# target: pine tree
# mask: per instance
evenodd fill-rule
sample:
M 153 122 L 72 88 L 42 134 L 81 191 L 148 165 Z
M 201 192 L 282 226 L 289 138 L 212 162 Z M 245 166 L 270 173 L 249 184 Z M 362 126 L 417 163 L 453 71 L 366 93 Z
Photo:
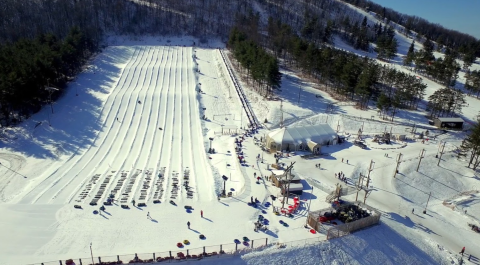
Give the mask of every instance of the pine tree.
M 412 62 L 414 61 L 415 53 L 414 47 L 415 41 L 412 41 L 412 42 L 410 46 L 406 56 L 403 63 L 404 63 L 405 66 L 411 66 Z
M 462 152 L 469 154 L 470 158 L 469 160 L 468 167 L 472 166 L 472 170 L 476 170 L 480 163 L 480 127 L 479 123 L 476 123 L 472 128 L 470 134 L 468 134 L 462 143 Z

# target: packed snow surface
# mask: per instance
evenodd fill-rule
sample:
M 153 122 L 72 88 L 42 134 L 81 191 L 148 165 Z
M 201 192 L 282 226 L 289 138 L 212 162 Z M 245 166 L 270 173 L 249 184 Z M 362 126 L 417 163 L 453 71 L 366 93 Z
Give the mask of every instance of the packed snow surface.
M 411 135 L 412 128 L 427 121 L 422 111 L 401 111 L 395 123 L 380 120 L 373 109 L 359 111 L 349 102 L 341 104 L 293 70 L 283 70 L 282 89 L 276 96 L 281 100 L 265 100 L 245 82 L 240 83 L 259 121 L 269 120 L 256 134 L 245 137 L 241 145 L 245 164 L 238 163 L 235 140 L 242 137 L 248 121 L 221 55 L 222 44 L 216 41 L 200 44 L 195 38 L 179 38 L 143 38 L 135 40 L 115 38 L 70 85 L 69 89 L 52 107 L 47 106 L 19 126 L 2 131 L 0 159 L 0 235 L 0 264 L 58 264 L 58 260 L 75 259 L 90 260 L 90 245 L 95 258 L 102 257 L 102 261 L 131 261 L 136 253 L 143 259 L 169 256 L 169 251 L 197 253 L 223 250 L 230 254 L 238 247 L 240 254 L 214 257 L 194 262 L 203 264 L 458 264 L 460 249 L 465 245 L 467 257 L 472 254 L 471 262 L 478 264 L 479 235 L 470 230 L 468 223 L 478 223 L 480 208 L 478 201 L 478 176 L 454 156 L 463 133 L 432 130 L 430 139 L 422 142 Z M 279 189 L 264 178 L 257 181 L 258 176 L 268 176 L 275 160 L 272 154 L 262 151 L 258 140 L 280 125 L 281 118 L 288 127 L 326 123 L 347 138 L 347 143 L 322 148 L 323 157 L 310 160 L 301 159 L 299 152 L 285 154 L 279 161 L 288 165 L 294 162 L 294 174 L 302 176 L 303 193 L 300 206 L 293 218 L 274 215 L 272 207 L 282 207 L 280 199 L 272 201 L 270 195 L 281 197 Z M 328 241 L 325 234 L 312 234 L 305 227 L 307 211 L 330 207 L 324 200 L 339 182 L 354 191 L 360 173 L 367 174 L 371 161 L 373 165 L 367 202 L 382 214 L 381 224 L 345 237 Z M 374 135 L 385 131 L 407 135 L 407 140 L 380 145 L 372 141 Z M 269 220 L 268 231 L 254 232 L 254 223 L 260 214 Z M 352 144 L 360 127 L 364 128 L 367 150 Z M 115 201 L 101 214 L 93 214 L 109 198 Z M 250 238 L 249 246 L 233 244 L 233 239 Z M 444 142 L 445 151 L 440 162 L 435 156 Z M 225 187 L 232 197 L 216 199 Z M 473 101 L 467 109 L 472 114 L 480 109 Z M 396 159 L 402 153 L 398 174 L 394 175 Z M 342 170 L 347 180 L 343 183 L 334 175 Z M 260 201 L 257 208 L 246 205 L 253 199 Z M 418 158 L 423 149 L 424 157 L 417 172 Z M 345 199 L 354 201 L 357 193 L 352 191 Z M 179 249 L 176 244 L 185 240 L 191 243 Z M 363 201 L 365 193 L 361 191 L 358 199 Z M 252 245 L 261 250 L 250 252 Z M 334 103 L 334 111 L 325 112 Z M 211 147 L 216 151 L 212 154 L 207 152 Z

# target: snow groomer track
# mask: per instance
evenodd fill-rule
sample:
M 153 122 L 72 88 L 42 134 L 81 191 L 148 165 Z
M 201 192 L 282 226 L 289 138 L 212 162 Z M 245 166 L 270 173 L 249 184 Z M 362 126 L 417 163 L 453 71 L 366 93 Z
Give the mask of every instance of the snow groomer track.
M 111 198 L 121 204 L 129 204 L 134 200 L 138 203 L 155 203 L 172 200 L 181 201 L 201 200 L 206 201 L 214 199 L 213 176 L 209 172 L 201 128 L 196 91 L 195 63 L 193 58 L 194 48 L 190 47 L 158 46 L 132 46 L 130 58 L 124 67 L 104 105 L 98 123 L 102 130 L 98 132 L 92 144 L 52 171 L 52 173 L 42 177 L 22 198 L 21 203 L 50 204 L 66 203 L 100 205 Z

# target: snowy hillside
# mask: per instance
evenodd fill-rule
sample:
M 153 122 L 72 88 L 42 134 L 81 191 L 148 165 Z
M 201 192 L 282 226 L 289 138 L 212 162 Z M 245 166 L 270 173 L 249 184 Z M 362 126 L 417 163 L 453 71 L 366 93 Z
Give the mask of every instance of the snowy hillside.
M 226 255 L 194 262 L 201 264 L 459 264 L 461 247 L 466 247 L 465 260 L 478 264 L 480 242 L 467 223 L 479 223 L 478 176 L 454 155 L 464 133 L 433 130 L 427 141 L 417 140 L 411 133 L 412 128 L 427 121 L 424 111 L 400 111 L 395 123 L 380 120 L 375 109 L 360 112 L 349 102 L 338 102 L 293 70 L 283 69 L 282 87 L 274 100 L 266 100 L 252 89 L 238 71 L 230 75 L 220 50 L 225 44 L 212 40 L 202 45 L 193 37 L 165 38 L 142 37 L 134 40 L 117 36 L 71 84 L 67 94 L 53 104 L 54 113 L 48 106 L 19 126 L 5 131 L 0 154 L 0 211 L 0 234 L 7 240 L 0 240 L 0 264 L 57 264 L 60 259 L 89 260 L 91 243 L 94 257 L 102 257 L 102 261 L 132 260 L 136 252 L 143 260 L 179 252 L 202 253 L 204 246 L 209 252 L 222 250 L 230 254 L 240 247 L 236 255 Z M 348 139 L 340 145 L 322 147 L 322 157 L 310 160 L 300 158 L 301 152 L 285 153 L 279 160 L 286 164 L 295 163 L 293 173 L 302 177 L 303 192 L 298 210 L 291 217 L 273 214 L 273 207 L 282 207 L 280 190 L 267 180 L 276 158 L 260 148 L 259 140 L 283 122 L 287 127 L 326 123 Z M 360 173 L 367 174 L 370 163 L 373 167 L 368 198 L 361 190 L 359 197 L 382 213 L 381 224 L 345 237 L 328 241 L 325 234 L 309 232 L 305 227 L 307 211 L 325 209 L 331 205 L 324 200 L 339 182 L 354 191 Z M 237 78 L 258 121 L 269 121 L 255 133 L 245 135 L 248 121 L 231 78 Z M 408 136 L 405 141 L 395 141 L 390 145 L 373 142 L 373 136 L 387 131 Z M 465 109 L 465 116 L 471 119 L 480 109 L 473 98 L 469 98 L 470 105 Z M 364 130 L 366 150 L 352 144 L 360 127 Z M 265 231 L 253 231 L 260 214 L 267 220 Z M 425 79 L 428 93 L 433 93 L 440 85 Z M 356 51 L 336 38 L 338 48 Z M 446 146 L 441 161 L 436 157 L 443 142 Z M 406 72 L 410 72 L 395 61 L 388 65 Z M 343 198 L 354 202 L 357 193 L 351 192 Z M 251 239 L 245 244 L 234 245 L 234 239 Z M 403 48 L 411 41 L 397 35 Z M 396 159 L 401 153 L 399 172 L 395 175 Z M 347 177 L 342 182 L 334 175 L 340 171 Z M 232 197 L 218 198 L 224 188 Z M 249 206 L 254 199 L 258 201 L 257 208 Z M 103 212 L 99 206 L 110 201 Z M 419 152 L 426 154 L 420 164 Z M 260 249 L 251 253 L 252 244 Z M 178 247 L 186 239 L 189 243 Z

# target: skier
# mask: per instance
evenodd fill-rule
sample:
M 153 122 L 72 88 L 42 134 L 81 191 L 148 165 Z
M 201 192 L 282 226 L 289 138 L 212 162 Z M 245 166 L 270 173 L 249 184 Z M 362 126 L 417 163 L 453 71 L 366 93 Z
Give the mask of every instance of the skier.
M 335 178 L 337 178 L 337 173 L 335 173 Z
M 141 104 L 141 101 L 139 99 L 138 104 Z
M 349 160 L 347 159 L 346 163 L 349 164 Z
M 465 251 L 465 247 L 463 247 L 461 251 L 460 250 L 459 254 L 462 254 L 462 257 Z
M 256 177 L 256 172 L 254 172 L 254 177 Z
M 189 230 L 190 228 L 190 222 L 188 220 L 187 224 Z
M 119 121 L 118 116 L 117 119 L 116 117 L 117 121 Z
M 201 218 L 203 218 L 203 210 L 201 210 L 200 214 L 201 212 Z
M 151 219 L 149 212 L 147 212 L 147 219 Z
M 253 205 L 253 196 L 251 196 L 251 202 Z
M 159 126 L 159 130 L 162 130 L 161 126 L 160 128 Z
M 412 214 L 414 214 L 414 207 L 412 210 Z
M 135 206 L 135 200 L 133 198 L 132 201 L 133 206 Z
M 342 158 L 342 164 L 344 162 L 344 158 Z

